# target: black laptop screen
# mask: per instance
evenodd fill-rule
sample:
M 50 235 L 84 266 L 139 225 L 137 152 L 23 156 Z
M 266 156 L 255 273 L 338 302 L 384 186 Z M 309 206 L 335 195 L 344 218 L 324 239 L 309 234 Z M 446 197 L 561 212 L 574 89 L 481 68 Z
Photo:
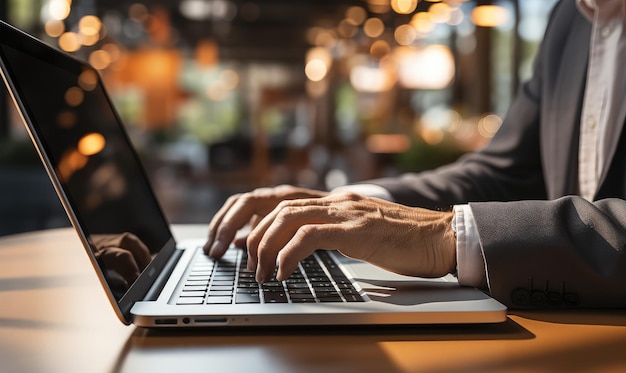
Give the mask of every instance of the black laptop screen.
M 0 51 L 4 65 L 28 119 L 49 161 L 74 215 L 74 219 L 84 233 L 115 299 L 120 300 L 140 273 L 172 237 L 135 152 L 103 88 L 97 73 L 89 67 L 51 49 L 19 46 L 10 46 L 0 42 Z

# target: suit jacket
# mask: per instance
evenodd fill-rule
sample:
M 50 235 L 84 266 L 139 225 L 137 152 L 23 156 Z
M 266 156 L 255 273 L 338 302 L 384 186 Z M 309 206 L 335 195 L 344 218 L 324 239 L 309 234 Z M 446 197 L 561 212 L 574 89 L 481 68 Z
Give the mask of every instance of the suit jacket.
M 626 116 L 626 96 L 621 107 L 621 120 L 615 125 L 620 127 L 611 145 L 611 156 L 603 173 L 593 203 L 576 196 L 578 167 L 578 136 L 590 41 L 591 23 L 578 12 L 574 0 L 562 0 L 555 6 L 536 63 L 533 77 L 521 89 L 507 114 L 499 131 L 484 149 L 467 155 L 451 165 L 427 172 L 406 174 L 401 177 L 375 180 L 374 184 L 384 186 L 399 203 L 436 209 L 450 209 L 453 204 L 470 203 L 476 222 L 485 259 L 489 289 L 492 296 L 512 308 L 543 307 L 626 307 L 626 134 L 623 129 Z

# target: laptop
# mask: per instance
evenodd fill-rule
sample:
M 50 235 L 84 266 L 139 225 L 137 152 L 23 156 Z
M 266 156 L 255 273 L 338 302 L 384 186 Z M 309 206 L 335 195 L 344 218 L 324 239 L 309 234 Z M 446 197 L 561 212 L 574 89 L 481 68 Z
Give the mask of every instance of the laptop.
M 53 48 L 4 22 L 0 22 L 0 64 L 2 76 L 63 205 L 86 250 L 95 271 L 119 319 L 126 324 L 152 328 L 191 327 L 221 327 L 333 325 L 365 325 L 498 323 L 506 320 L 506 307 L 477 289 L 459 286 L 454 276 L 430 279 L 401 276 L 343 256 L 337 251 L 319 250 L 301 262 L 295 274 L 290 279 L 259 284 L 254 281 L 254 274 L 246 271 L 246 251 L 232 247 L 221 260 L 214 261 L 202 253 L 205 237 L 176 242 L 152 189 L 146 173 L 97 71 L 89 65 Z

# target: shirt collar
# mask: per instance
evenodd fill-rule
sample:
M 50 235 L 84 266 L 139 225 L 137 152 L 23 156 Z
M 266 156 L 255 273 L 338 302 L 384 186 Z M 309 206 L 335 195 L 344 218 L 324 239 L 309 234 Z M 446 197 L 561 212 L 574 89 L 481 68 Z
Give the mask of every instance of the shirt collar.
M 626 0 L 577 0 L 578 8 L 582 14 L 592 21 L 593 21 L 596 15 L 601 19 L 605 21 L 609 20 L 615 17 L 619 14 L 626 22 Z

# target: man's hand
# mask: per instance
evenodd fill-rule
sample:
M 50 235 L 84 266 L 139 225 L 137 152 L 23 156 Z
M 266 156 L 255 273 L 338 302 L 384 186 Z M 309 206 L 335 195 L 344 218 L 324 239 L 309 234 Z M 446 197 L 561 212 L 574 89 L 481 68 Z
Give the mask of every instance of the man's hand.
M 142 241 L 132 233 L 123 233 L 121 234 L 102 234 L 92 235 L 92 240 L 95 246 L 94 251 L 95 256 L 102 264 L 106 268 L 114 271 L 121 275 L 128 285 L 135 281 L 143 269 L 150 263 L 151 259 L 150 253 L 148 249 Z
M 317 249 L 336 249 L 349 257 L 366 261 L 396 273 L 424 277 L 438 277 L 454 271 L 456 267 L 456 241 L 451 226 L 453 212 L 440 212 L 417 208 L 412 208 L 375 198 L 371 198 L 351 193 L 330 194 L 289 187 L 282 187 L 278 190 L 269 189 L 235 197 L 224 206 L 211 224 L 211 231 L 225 244 L 232 242 L 236 231 L 248 221 L 253 220 L 253 228 L 247 239 L 249 270 L 256 270 L 257 281 L 262 282 L 270 279 L 278 263 L 277 279 L 284 280 L 297 268 L 297 263 Z M 221 255 L 227 249 L 221 247 L 219 252 L 211 251 L 211 255 L 217 253 Z

